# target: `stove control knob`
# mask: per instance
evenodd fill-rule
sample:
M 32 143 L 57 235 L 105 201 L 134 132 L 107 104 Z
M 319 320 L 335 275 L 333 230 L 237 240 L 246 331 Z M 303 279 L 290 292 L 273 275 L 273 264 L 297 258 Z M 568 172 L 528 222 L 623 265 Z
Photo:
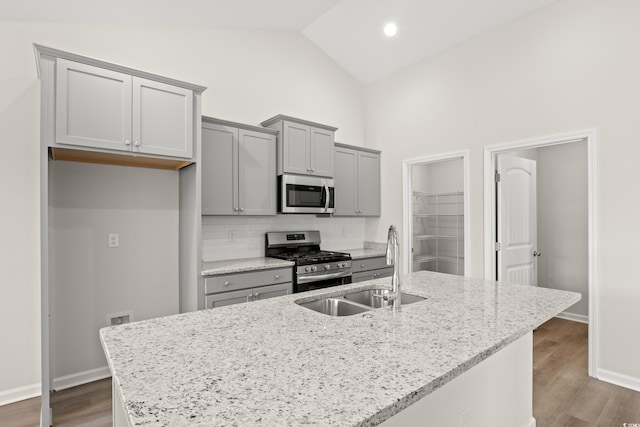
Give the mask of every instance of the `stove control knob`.
M 305 272 L 309 272 L 311 271 L 311 267 L 307 266 L 306 268 L 305 266 Z
M 311 266 L 311 270 L 312 272 L 316 272 L 317 270 L 317 266 Z
M 325 270 L 330 270 L 331 268 L 330 264 L 325 264 L 324 267 Z

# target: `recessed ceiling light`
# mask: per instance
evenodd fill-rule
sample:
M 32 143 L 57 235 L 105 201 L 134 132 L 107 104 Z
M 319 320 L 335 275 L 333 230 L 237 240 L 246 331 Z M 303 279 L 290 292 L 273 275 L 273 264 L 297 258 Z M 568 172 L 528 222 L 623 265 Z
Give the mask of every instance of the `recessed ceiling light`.
M 391 37 L 395 36 L 397 32 L 397 27 L 395 23 L 391 22 L 389 23 L 387 23 L 384 28 L 384 32 L 386 36 Z

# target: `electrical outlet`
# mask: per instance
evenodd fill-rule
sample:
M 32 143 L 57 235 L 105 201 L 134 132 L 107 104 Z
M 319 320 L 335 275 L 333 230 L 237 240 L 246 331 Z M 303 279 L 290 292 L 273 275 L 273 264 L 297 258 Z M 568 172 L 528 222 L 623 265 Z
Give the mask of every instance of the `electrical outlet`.
M 106 318 L 108 326 L 114 326 L 129 323 L 133 320 L 133 311 L 126 311 L 124 312 L 107 314 Z
M 118 248 L 119 246 L 119 234 L 117 233 L 109 233 L 108 236 L 108 247 L 111 248 Z

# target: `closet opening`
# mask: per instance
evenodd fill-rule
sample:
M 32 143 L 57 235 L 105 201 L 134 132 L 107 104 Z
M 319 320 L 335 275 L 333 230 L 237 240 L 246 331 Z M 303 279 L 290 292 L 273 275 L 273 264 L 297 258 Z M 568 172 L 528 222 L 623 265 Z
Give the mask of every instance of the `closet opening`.
M 467 198 L 466 192 L 467 184 L 467 156 L 465 151 L 437 156 L 427 157 L 405 161 L 405 235 L 406 271 L 413 272 L 424 270 L 464 276 L 467 272 L 468 255 L 466 233 L 468 229 Z

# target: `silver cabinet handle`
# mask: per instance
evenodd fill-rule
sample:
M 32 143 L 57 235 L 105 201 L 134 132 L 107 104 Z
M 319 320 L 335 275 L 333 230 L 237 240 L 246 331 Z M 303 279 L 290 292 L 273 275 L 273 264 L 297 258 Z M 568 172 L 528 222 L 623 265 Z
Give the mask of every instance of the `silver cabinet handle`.
M 228 287 L 231 283 L 232 282 L 226 281 L 224 283 L 225 288 L 226 287 Z
M 239 208 L 239 211 L 242 212 L 244 211 L 244 208 Z
M 259 297 L 259 293 L 254 293 L 253 296 L 254 298 L 258 298 Z
M 249 302 L 253 296 L 253 293 L 250 293 L 247 297 L 247 302 Z
M 311 168 L 311 172 L 315 172 L 315 168 Z
M 124 144 L 128 146 L 131 144 L 131 141 L 127 139 L 128 140 L 125 140 Z
M 276 276 L 273 278 L 278 279 L 280 278 L 280 275 L 274 275 Z
M 543 254 L 539 251 L 534 251 L 533 256 L 535 257 L 539 257 Z
M 134 141 L 134 145 L 136 146 L 140 146 L 142 144 L 138 141 Z
M 360 268 L 364 268 L 366 266 L 364 264 L 360 264 Z

